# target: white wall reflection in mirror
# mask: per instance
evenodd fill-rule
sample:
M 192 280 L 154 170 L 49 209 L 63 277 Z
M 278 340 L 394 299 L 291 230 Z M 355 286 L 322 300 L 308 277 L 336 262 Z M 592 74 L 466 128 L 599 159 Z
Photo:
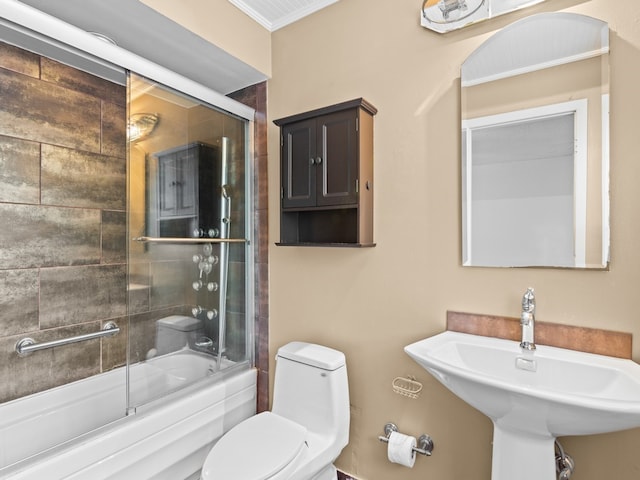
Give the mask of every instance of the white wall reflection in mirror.
M 606 268 L 609 256 L 608 182 L 608 91 L 608 26 L 601 21 L 579 15 L 555 13 L 536 15 L 517 22 L 497 34 L 478 48 L 462 66 L 462 263 L 467 266 L 520 267 Z

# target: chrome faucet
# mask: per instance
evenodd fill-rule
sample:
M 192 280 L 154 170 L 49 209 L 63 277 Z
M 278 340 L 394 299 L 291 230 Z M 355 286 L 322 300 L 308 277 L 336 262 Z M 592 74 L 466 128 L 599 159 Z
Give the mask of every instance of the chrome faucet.
M 522 311 L 520 321 L 522 329 L 522 339 L 520 345 L 520 347 L 526 350 L 532 351 L 536 349 L 536 346 L 534 340 L 534 334 L 535 320 L 534 316 L 535 310 L 535 297 L 533 288 L 529 287 L 523 296 L 522 301 Z

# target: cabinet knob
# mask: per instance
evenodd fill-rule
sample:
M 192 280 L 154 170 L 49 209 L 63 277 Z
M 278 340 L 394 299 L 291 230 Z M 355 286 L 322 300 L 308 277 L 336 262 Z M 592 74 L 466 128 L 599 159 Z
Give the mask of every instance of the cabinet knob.
M 322 159 L 321 157 L 317 157 L 316 160 L 316 164 L 319 165 L 322 163 Z
M 310 165 L 314 165 L 315 164 L 315 160 L 314 158 L 310 158 Z

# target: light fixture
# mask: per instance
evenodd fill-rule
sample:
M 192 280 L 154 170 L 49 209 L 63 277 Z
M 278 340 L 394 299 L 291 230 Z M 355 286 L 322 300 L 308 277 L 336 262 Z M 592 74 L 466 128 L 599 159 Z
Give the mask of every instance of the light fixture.
M 546 0 L 422 0 L 421 25 L 426 28 L 441 33 L 462 28 L 470 24 L 491 18 L 525 7 L 540 3 Z
M 423 16 L 428 22 L 438 24 L 449 24 L 461 21 L 470 17 L 486 4 L 485 0 L 424 0 L 422 10 Z
M 145 113 L 138 113 L 136 114 L 132 114 L 128 120 L 127 129 L 128 138 L 130 142 L 135 142 L 141 140 L 150 136 L 159 121 L 159 117 L 157 114 Z

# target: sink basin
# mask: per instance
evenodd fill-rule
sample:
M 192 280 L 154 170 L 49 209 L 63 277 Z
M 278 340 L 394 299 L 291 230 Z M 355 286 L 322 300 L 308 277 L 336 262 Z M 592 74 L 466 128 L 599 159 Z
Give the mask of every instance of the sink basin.
M 518 342 L 448 331 L 406 346 L 404 351 L 457 396 L 489 417 L 494 425 L 492 480 L 504 480 L 516 478 L 523 480 L 555 480 L 554 440 L 556 436 L 593 434 L 622 430 L 640 426 L 640 365 L 628 360 L 540 345 L 532 352 L 521 349 Z

